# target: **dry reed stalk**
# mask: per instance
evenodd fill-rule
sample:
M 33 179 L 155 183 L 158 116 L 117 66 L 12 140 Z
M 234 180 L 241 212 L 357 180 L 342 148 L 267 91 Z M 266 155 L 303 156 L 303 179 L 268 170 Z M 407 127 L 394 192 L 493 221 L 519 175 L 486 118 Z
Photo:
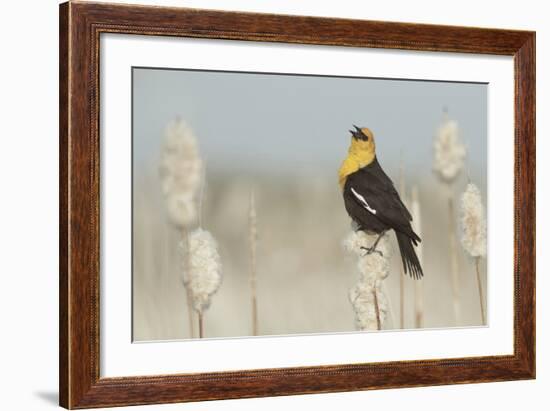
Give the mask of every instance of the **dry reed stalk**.
M 200 312 L 196 315 L 198 315 L 199 335 L 199 338 L 204 338 L 204 329 L 203 314 L 204 313 Z
M 414 291 L 415 305 L 415 328 L 423 328 L 424 312 L 423 279 L 419 279 L 414 282 L 415 286 Z M 413 219 L 413 229 L 422 239 L 422 226 L 421 221 L 420 203 L 418 191 L 418 186 L 413 186 L 411 194 L 411 212 Z M 416 253 L 422 267 L 423 265 L 423 245 L 421 241 L 416 248 Z
M 457 234 L 456 233 L 454 203 L 452 195 L 449 189 L 448 205 L 449 223 L 448 227 L 449 235 L 449 248 L 451 268 L 451 275 L 453 303 L 453 309 L 456 326 L 460 324 L 461 320 L 460 293 L 459 265 L 458 260 Z
M 183 267 L 183 276 L 182 274 L 184 288 L 186 292 L 186 299 L 187 313 L 189 326 L 190 338 L 194 338 L 196 334 L 194 318 L 193 314 L 192 297 L 193 299 L 191 290 L 189 286 L 189 273 L 191 265 L 190 260 L 189 244 L 189 240 L 188 233 L 185 227 L 182 227 L 181 231 L 182 241 Z
M 481 197 L 481 193 L 475 184 L 469 183 L 461 198 L 461 216 L 462 234 L 461 241 L 464 249 L 474 260 L 476 274 L 482 324 L 486 325 L 486 311 L 484 305 L 484 300 L 480 268 L 480 259 L 486 256 L 486 224 L 485 213 Z
M 478 290 L 480 306 L 480 310 L 482 322 L 482 326 L 487 324 L 486 318 L 486 314 L 484 306 L 484 299 L 483 290 L 480 271 L 479 265 L 480 263 L 480 257 L 475 258 L 475 263 L 477 282 Z
M 199 201 L 198 206 L 198 222 L 199 228 L 202 228 L 203 224 L 203 204 L 206 187 L 206 165 L 207 164 L 203 163 L 201 172 L 200 183 Z
M 257 217 L 254 192 L 252 192 L 250 196 L 249 212 L 248 216 L 249 224 L 249 248 L 250 270 L 250 283 L 251 297 L 252 319 L 252 333 L 254 336 L 258 335 L 259 330 L 258 323 L 257 300 L 257 241 L 258 237 L 257 228 Z
M 373 295 L 374 304 L 376 317 L 377 330 L 381 330 L 382 329 L 382 325 L 380 308 L 378 300 L 377 290 L 375 286 L 372 291 Z
M 400 276 L 400 328 L 404 330 L 404 307 L 405 291 L 404 293 L 405 287 L 405 276 L 403 272 L 402 272 Z
M 423 284 L 421 280 L 415 282 L 415 328 L 423 328 L 424 324 L 424 293 Z
M 405 284 L 405 273 L 403 265 L 400 264 L 401 269 L 400 282 L 399 280 L 400 288 L 400 328 L 404 330 L 404 316 Z M 404 169 L 403 158 L 401 154 L 400 168 L 399 175 L 399 192 L 400 196 L 406 204 L 406 191 L 404 175 Z
M 456 326 L 460 323 L 459 275 L 458 258 L 458 253 L 456 239 L 455 216 L 452 185 L 463 168 L 466 154 L 466 149 L 459 136 L 458 122 L 451 120 L 445 110 L 443 121 L 437 131 L 434 141 L 434 147 L 433 170 L 439 177 L 444 184 L 448 193 L 449 235 L 449 246 L 452 290 L 453 300 L 453 309 Z

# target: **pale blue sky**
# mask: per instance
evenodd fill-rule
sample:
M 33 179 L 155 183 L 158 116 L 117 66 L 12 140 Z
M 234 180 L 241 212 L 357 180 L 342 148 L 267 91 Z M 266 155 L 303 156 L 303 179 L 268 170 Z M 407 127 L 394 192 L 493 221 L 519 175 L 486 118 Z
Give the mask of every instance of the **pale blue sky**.
M 190 124 L 199 140 L 202 155 L 206 161 L 209 173 L 237 171 L 247 174 L 252 173 L 322 175 L 333 176 L 346 153 L 350 137 L 348 130 L 353 124 L 370 127 L 374 131 L 379 161 L 392 174 L 397 169 L 401 154 L 408 170 L 413 170 L 420 176 L 431 174 L 433 136 L 446 107 L 451 117 L 459 122 L 462 137 L 468 148 L 468 167 L 471 177 L 484 187 L 486 183 L 487 135 L 487 85 L 482 84 L 355 78 L 238 73 L 135 68 L 133 73 L 134 135 L 134 166 L 141 167 L 146 163 L 153 164 L 157 161 L 162 134 L 166 124 L 178 116 Z

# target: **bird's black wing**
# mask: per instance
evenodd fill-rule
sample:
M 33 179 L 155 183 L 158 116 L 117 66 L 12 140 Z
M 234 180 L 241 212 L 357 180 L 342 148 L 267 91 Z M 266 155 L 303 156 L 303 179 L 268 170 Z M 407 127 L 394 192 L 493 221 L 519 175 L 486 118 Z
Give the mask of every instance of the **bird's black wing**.
M 373 162 L 367 166 L 348 176 L 344 190 L 344 194 L 348 199 L 352 199 L 368 213 L 370 218 L 374 217 L 389 227 L 404 233 L 416 242 L 420 240 L 416 234 L 412 230 L 410 223 L 412 219 L 411 215 L 401 200 L 391 180 L 384 172 L 375 157 Z

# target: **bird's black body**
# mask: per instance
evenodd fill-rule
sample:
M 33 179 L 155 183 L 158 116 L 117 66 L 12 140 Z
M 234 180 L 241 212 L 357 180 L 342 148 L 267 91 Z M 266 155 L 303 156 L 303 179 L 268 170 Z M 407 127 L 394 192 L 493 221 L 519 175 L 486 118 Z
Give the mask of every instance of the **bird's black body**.
M 382 233 L 390 229 L 395 231 L 403 262 L 405 272 L 409 273 L 411 277 L 418 278 L 422 277 L 423 272 L 413 246 L 418 244 L 420 239 L 413 230 L 411 226 L 412 217 L 400 198 L 391 180 L 383 170 L 375 157 L 371 163 L 348 175 L 343 188 L 343 194 L 346 210 L 357 225 L 359 229 L 367 232 Z

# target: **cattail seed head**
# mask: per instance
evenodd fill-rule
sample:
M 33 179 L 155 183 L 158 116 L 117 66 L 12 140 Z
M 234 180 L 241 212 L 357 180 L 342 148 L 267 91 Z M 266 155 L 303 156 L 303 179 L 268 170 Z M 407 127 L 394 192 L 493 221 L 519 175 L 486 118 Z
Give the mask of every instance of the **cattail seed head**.
M 378 242 L 375 251 L 368 253 L 368 249 L 372 247 L 378 238 L 379 234 L 372 234 L 361 231 L 351 231 L 343 242 L 344 249 L 349 253 L 357 256 L 357 266 L 359 273 L 359 282 L 349 291 L 349 298 L 354 311 L 357 328 L 361 330 L 377 330 L 381 328 L 388 315 L 388 304 L 387 299 L 381 289 L 382 281 L 389 276 L 391 249 L 387 234 L 383 235 Z
M 197 213 L 196 197 L 201 181 L 202 161 L 199 152 L 197 140 L 190 127 L 180 119 L 169 123 L 165 130 L 159 169 L 162 191 L 165 197 L 167 210 L 171 222 L 178 227 L 188 227 L 196 221 Z
M 359 330 L 378 330 L 378 322 L 384 324 L 389 312 L 389 306 L 387 298 L 381 289 L 379 285 L 373 286 L 360 282 L 356 286 L 351 289 L 349 293 L 349 298 L 355 313 L 355 319 L 356 325 Z
M 485 211 L 483 206 L 480 192 L 476 185 L 469 183 L 461 198 L 461 213 L 460 218 L 462 229 L 462 237 L 461 239 L 463 247 L 472 257 L 484 257 L 486 254 L 487 243 Z
M 188 270 L 187 283 L 192 295 L 193 307 L 197 312 L 201 313 L 209 307 L 212 297 L 220 287 L 222 279 L 222 267 L 219 253 L 217 243 L 211 233 L 203 229 L 199 228 L 188 234 L 188 259 L 189 265 Z M 181 248 L 186 247 L 182 243 Z
M 363 231 L 351 231 L 344 240 L 343 247 L 349 253 L 358 256 L 357 265 L 360 276 L 360 281 L 372 284 L 377 280 L 384 280 L 389 274 L 391 253 L 391 249 L 388 238 L 386 234 L 381 238 L 376 247 L 376 251 L 368 254 L 366 249 L 371 248 L 378 237 L 378 234 L 368 234 Z
M 371 248 L 380 234 L 371 234 L 361 230 L 357 231 L 353 230 L 344 239 L 342 244 L 345 251 L 351 254 L 354 254 L 360 257 L 366 254 L 363 248 Z M 387 232 L 377 244 L 376 249 L 382 253 L 384 257 L 389 258 L 392 253 Z M 375 255 L 379 255 L 378 253 L 374 253 Z
M 463 168 L 466 151 L 465 145 L 460 141 L 458 123 L 449 119 L 446 114 L 444 120 L 438 129 L 435 137 L 433 146 L 434 150 L 433 167 L 434 172 L 446 183 L 451 183 L 457 176 Z

